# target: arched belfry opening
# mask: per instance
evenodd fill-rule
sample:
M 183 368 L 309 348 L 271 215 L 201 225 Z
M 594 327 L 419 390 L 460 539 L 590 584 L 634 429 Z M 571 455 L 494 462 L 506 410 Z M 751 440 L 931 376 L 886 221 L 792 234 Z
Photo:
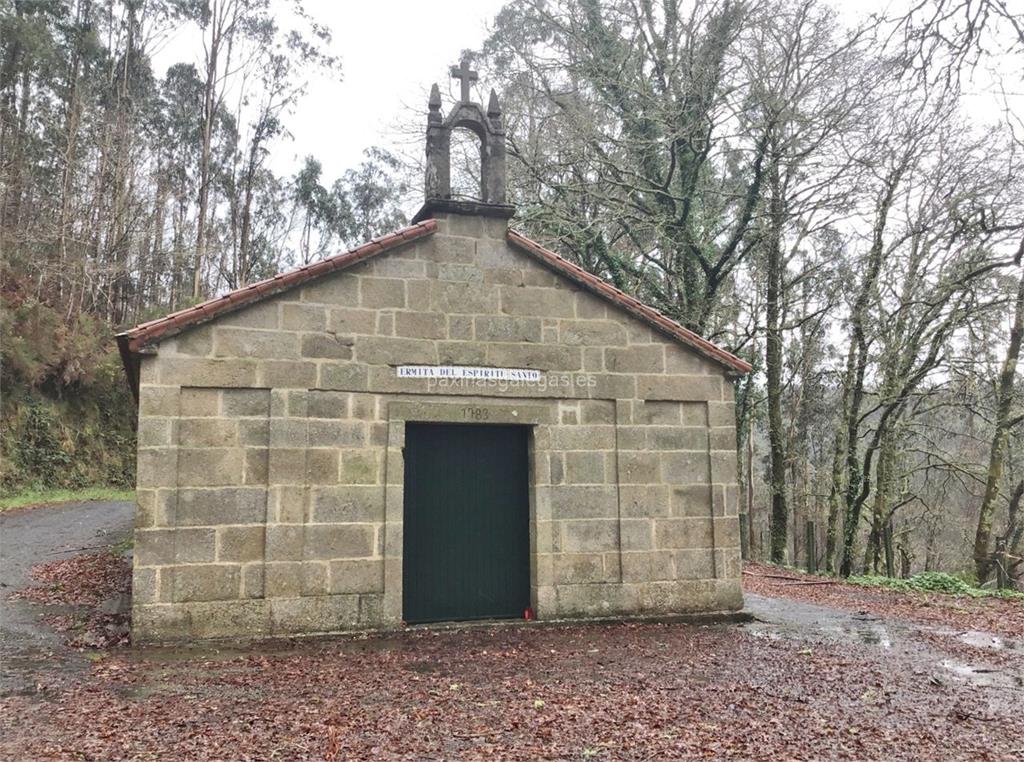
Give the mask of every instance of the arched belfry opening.
M 460 99 L 446 116 L 442 113 L 440 91 L 436 83 L 432 87 L 428 105 L 426 146 L 425 203 L 413 220 L 420 221 L 440 212 L 470 214 L 507 218 L 511 217 L 514 210 L 506 201 L 506 159 L 505 134 L 500 106 L 495 91 L 491 89 L 486 110 L 482 105 L 471 100 L 470 85 L 479 78 L 477 72 L 471 70 L 468 59 L 463 59 L 459 66 L 451 66 L 451 77 L 460 81 Z M 453 193 L 452 144 L 453 133 L 466 130 L 479 139 L 479 187 L 474 186 L 474 198 L 467 198 L 467 193 Z
M 484 156 L 482 149 L 483 143 L 474 130 L 458 127 L 451 132 L 450 151 L 450 168 L 451 198 L 456 200 L 483 201 L 482 168 Z

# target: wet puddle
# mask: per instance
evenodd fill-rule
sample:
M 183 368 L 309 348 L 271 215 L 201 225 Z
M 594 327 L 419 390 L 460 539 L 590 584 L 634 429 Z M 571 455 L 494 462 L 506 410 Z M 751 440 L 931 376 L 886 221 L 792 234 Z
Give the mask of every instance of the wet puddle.
M 972 630 L 958 634 L 958 639 L 967 645 L 979 648 L 1001 651 L 1007 650 L 1014 651 L 1018 651 L 1022 650 L 1022 645 L 1020 641 L 1007 638 L 987 632 Z
M 1017 690 L 1024 690 L 1024 677 L 1003 670 L 966 664 L 954 660 L 946 659 L 941 661 L 941 666 L 955 676 L 983 687 L 1005 688 Z
M 864 612 L 851 612 L 783 599 L 776 599 L 747 594 L 746 599 L 748 608 L 757 620 L 745 628 L 755 638 L 770 640 L 801 640 L 826 643 L 855 642 L 878 648 L 910 662 L 925 673 L 933 674 L 937 680 L 952 678 L 970 683 L 979 687 L 1024 692 L 1024 665 L 1017 669 L 968 662 L 953 658 L 943 649 L 923 640 L 920 636 L 930 633 L 940 634 L 963 645 L 996 653 L 1019 654 L 1023 649 L 1020 641 L 981 631 L 964 631 L 934 628 L 897 620 L 883 620 Z
M 814 636 L 831 640 L 847 641 L 851 640 L 873 645 L 889 651 L 901 634 L 895 626 L 866 613 L 853 613 L 785 600 L 746 594 L 747 606 L 757 621 L 747 626 L 747 630 L 756 637 L 770 639 Z
M 892 648 L 892 641 L 885 626 L 875 626 L 873 627 L 859 627 L 851 628 L 846 632 L 862 642 L 879 646 L 887 650 Z

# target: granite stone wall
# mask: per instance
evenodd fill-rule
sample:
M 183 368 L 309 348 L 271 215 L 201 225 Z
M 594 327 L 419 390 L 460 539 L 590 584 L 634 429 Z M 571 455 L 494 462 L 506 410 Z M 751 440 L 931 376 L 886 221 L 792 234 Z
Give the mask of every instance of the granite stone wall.
M 504 221 L 442 215 L 435 235 L 164 340 L 142 362 L 139 419 L 138 500 L 133 599 L 133 635 L 138 642 L 236 636 L 266 636 L 396 626 L 401 623 L 403 445 L 406 420 L 516 423 L 531 427 L 531 602 L 539 619 L 733 610 L 741 606 L 733 388 L 723 369 L 594 295 L 582 291 L 506 242 Z M 416 364 L 529 368 L 544 371 L 541 383 L 432 381 L 397 377 L 396 366 Z

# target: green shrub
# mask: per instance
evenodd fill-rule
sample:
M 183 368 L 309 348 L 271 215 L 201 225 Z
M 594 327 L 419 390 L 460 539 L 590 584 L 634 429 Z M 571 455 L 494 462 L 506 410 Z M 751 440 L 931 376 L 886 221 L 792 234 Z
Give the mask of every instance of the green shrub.
M 70 456 L 62 447 L 57 434 L 58 424 L 53 407 L 43 404 L 39 399 L 34 399 L 26 405 L 20 429 L 21 433 L 13 457 L 23 473 L 45 482 L 66 470 L 71 462 Z
M 113 344 L 113 333 L 110 327 L 95 317 L 82 313 L 70 321 L 52 307 L 33 298 L 22 298 L 18 293 L 4 293 L 0 305 L 0 335 L 4 336 L 2 351 L 2 374 L 5 391 L 19 383 L 31 389 L 45 390 L 49 395 L 59 397 L 66 390 L 72 390 L 78 386 L 93 386 L 98 380 L 98 373 L 108 360 Z
M 77 488 L 91 486 L 130 488 L 134 485 L 135 455 L 134 407 L 123 379 L 111 379 L 111 383 L 119 382 L 124 388 L 123 393 L 112 386 L 97 385 L 77 388 L 58 401 L 36 390 L 17 387 L 7 392 L 0 407 L 0 491 L 7 495 L 25 488 Z
M 935 593 L 976 597 L 1024 598 L 1024 593 L 1006 590 L 1002 591 L 975 588 L 959 577 L 943 572 L 923 572 L 906 579 L 893 578 L 877 576 L 853 576 L 847 579 L 848 583 L 874 587 L 882 587 L 895 590 L 911 592 Z
M 960 578 L 943 572 L 924 572 L 913 576 L 908 581 L 911 589 L 923 592 L 933 592 L 957 595 L 967 595 L 971 593 L 973 588 Z
M 0 345 L 0 492 L 7 496 L 26 489 L 73 489 L 90 486 L 130 488 L 134 485 L 135 455 L 135 409 L 109 326 L 85 315 L 68 324 L 50 307 L 33 300 L 19 300 L 16 294 L 4 293 L 0 295 L 0 331 L 5 339 Z

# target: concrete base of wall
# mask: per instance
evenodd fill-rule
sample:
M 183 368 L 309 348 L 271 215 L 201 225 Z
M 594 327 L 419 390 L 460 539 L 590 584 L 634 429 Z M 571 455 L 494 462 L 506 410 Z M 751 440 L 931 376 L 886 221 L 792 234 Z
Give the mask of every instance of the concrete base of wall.
M 379 626 L 356 624 L 333 629 L 313 630 L 303 627 L 289 628 L 274 627 L 272 614 L 268 625 L 258 630 L 252 625 L 269 621 L 252 606 L 248 611 L 152 611 L 153 607 L 146 607 L 149 611 L 137 613 L 157 620 L 162 637 L 139 640 L 133 637 L 133 646 L 156 646 L 173 645 L 177 647 L 201 646 L 205 643 L 247 643 L 280 639 L 358 636 L 371 634 L 386 635 L 409 631 L 428 630 L 458 631 L 467 629 L 517 626 L 534 627 L 628 623 L 652 623 L 697 625 L 746 623 L 756 620 L 751 613 L 743 608 L 671 613 L 628 614 L 607 616 L 589 616 L 528 620 L 518 619 L 445 622 L 415 625 Z M 237 634 L 240 624 L 253 635 L 240 639 Z
M 254 640 L 281 637 L 327 635 L 351 632 L 393 632 L 406 629 L 401 622 L 385 620 L 381 614 L 382 596 L 362 594 L 287 598 L 137 605 L 132 609 L 132 639 L 136 645 L 236 639 L 241 635 Z M 702 580 L 685 583 L 643 583 L 635 585 L 613 585 L 569 586 L 568 597 L 576 606 L 548 613 L 538 610 L 538 618 L 529 624 L 638 620 L 645 621 L 695 621 L 720 620 L 726 616 L 737 616 L 744 604 L 738 580 Z M 605 596 L 612 587 L 620 591 L 612 600 Z M 465 627 L 475 623 L 455 622 L 446 626 Z M 503 625 L 526 620 L 500 620 Z

